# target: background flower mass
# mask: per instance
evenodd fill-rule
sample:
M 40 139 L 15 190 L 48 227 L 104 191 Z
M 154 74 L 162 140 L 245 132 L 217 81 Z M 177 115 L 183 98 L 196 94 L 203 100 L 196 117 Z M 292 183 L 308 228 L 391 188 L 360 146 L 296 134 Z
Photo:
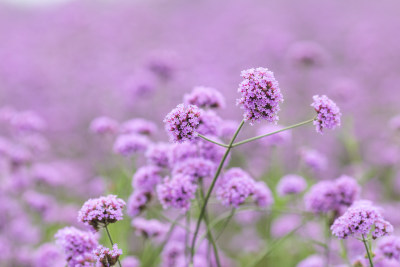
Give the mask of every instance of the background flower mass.
M 399 208 L 400 180 L 400 108 L 399 47 L 400 3 L 394 0 L 382 1 L 245 1 L 104 1 L 91 0 L 68 2 L 34 8 L 0 3 L 0 211 L 0 266 L 24 267 L 95 266 L 195 267 L 246 266 L 320 267 L 365 266 L 385 267 L 400 266 Z

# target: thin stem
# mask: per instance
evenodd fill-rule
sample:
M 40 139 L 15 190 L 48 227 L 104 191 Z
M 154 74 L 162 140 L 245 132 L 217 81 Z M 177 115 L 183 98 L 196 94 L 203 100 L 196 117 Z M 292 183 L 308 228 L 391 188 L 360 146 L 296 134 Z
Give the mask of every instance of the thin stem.
M 246 121 L 242 120 L 230 142 L 228 147 L 227 148 L 223 157 L 221 160 L 208 191 L 205 198 L 199 217 L 197 221 L 196 227 L 192 242 L 191 249 L 191 263 L 193 263 L 193 259 L 195 252 L 195 246 L 197 237 L 200 227 L 201 222 L 204 216 L 207 204 L 217 180 L 220 173 L 229 154 L 233 144 L 236 138 L 239 133 L 245 122 Z
M 190 251 L 188 250 L 190 234 L 190 210 L 188 210 L 186 214 L 186 224 L 187 230 L 186 228 L 185 245 L 185 260 L 187 264 L 188 262 L 188 256 L 190 255 Z
M 204 219 L 206 223 L 207 233 L 207 234 L 209 241 L 212 245 L 215 259 L 218 267 L 220 267 L 221 266 L 219 256 L 218 249 L 215 242 L 214 238 L 213 238 L 211 230 L 209 230 L 209 220 L 208 216 L 207 209 L 205 210 Z M 202 183 L 202 179 L 199 184 L 200 184 L 200 193 L 201 201 L 204 202 L 203 181 Z
M 370 267 L 374 267 L 374 266 L 370 252 L 369 247 L 368 249 L 367 241 L 364 236 L 363 234 L 362 236 L 362 241 L 364 244 L 366 250 L 370 265 Z
M 295 124 L 281 129 L 270 133 L 254 137 L 238 142 L 233 144 L 232 147 L 235 147 L 249 142 L 263 138 L 281 132 L 294 128 L 310 123 L 314 121 L 316 119 L 314 118 L 309 120 Z
M 348 255 L 346 245 L 344 241 L 344 240 L 341 239 L 340 241 L 341 251 L 341 256 L 344 260 L 345 261 L 347 266 L 351 267 L 351 265 Z
M 107 226 L 106 224 L 105 227 L 105 228 L 110 242 L 113 247 L 114 243 L 113 242 Z M 118 258 L 118 263 L 119 267 L 123 267 L 122 266 L 119 259 Z
M 199 137 L 205 140 L 218 145 L 223 147 L 228 148 L 228 145 L 219 143 L 219 142 L 212 140 L 204 136 L 205 135 L 198 134 Z
M 234 215 L 236 210 L 234 207 L 231 211 L 231 212 L 227 219 L 226 219 L 224 224 L 220 232 L 215 239 L 217 241 L 222 234 L 232 218 L 233 218 Z
M 325 266 L 328 267 L 329 267 L 330 255 L 330 233 L 331 235 L 330 228 L 330 219 L 328 215 L 325 218 L 325 223 L 324 221 L 325 227 L 325 245 L 326 243 L 325 252 L 325 259 L 326 257 Z

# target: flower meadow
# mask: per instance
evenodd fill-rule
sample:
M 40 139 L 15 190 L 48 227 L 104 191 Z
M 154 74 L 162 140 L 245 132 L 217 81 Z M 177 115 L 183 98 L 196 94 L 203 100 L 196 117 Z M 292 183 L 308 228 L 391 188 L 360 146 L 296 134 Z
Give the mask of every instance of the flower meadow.
M 400 3 L 393 0 L 380 2 L 352 1 L 219 1 L 124 1 L 70 1 L 37 7 L 0 3 L 0 207 L 0 267 L 262 267 L 400 267 L 400 108 L 399 49 Z

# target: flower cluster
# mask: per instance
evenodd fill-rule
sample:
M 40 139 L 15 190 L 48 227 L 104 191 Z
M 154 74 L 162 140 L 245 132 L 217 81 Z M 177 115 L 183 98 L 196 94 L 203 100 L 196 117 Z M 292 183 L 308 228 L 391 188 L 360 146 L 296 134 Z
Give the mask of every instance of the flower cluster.
M 117 133 L 119 128 L 119 125 L 117 121 L 108 117 L 103 116 L 101 117 L 96 118 L 91 122 L 90 127 L 90 131 L 93 133 L 101 135 L 113 135 Z
M 341 217 L 337 218 L 331 227 L 332 234 L 341 239 L 345 239 L 349 236 L 364 237 L 368 236 L 371 232 L 373 240 L 386 235 L 393 231 L 393 226 L 383 218 L 381 214 L 379 209 L 374 206 L 368 201 L 358 201 L 353 204 Z
M 135 134 L 131 133 L 133 134 L 123 134 L 119 136 L 118 137 L 115 142 L 113 147 L 114 153 L 127 157 L 134 155 L 136 153 L 140 152 L 144 152 L 147 148 L 149 146 L 150 142 L 147 137 L 143 136 L 144 135 Z
M 398 261 L 400 261 L 400 238 L 397 236 L 386 236 L 379 240 L 378 245 L 378 254 L 383 254 L 386 258 L 390 259 L 394 259 Z
M 172 171 L 173 174 L 182 174 L 186 176 L 189 176 L 193 182 L 195 182 L 199 179 L 206 178 L 210 178 L 214 175 L 216 168 L 216 164 L 213 162 L 204 158 L 200 157 L 193 157 L 177 163 L 174 167 Z
M 341 113 L 339 107 L 330 99 L 324 95 L 320 96 L 316 94 L 313 98 L 313 102 L 311 105 L 315 110 L 317 114 L 316 120 L 315 118 L 314 123 L 316 127 L 317 132 L 322 133 L 324 129 L 333 129 L 340 125 L 341 121 L 340 118 L 342 114 Z
M 279 182 L 277 186 L 277 191 L 280 196 L 282 196 L 294 194 L 298 194 L 302 192 L 306 189 L 307 185 L 305 179 L 301 176 L 293 174 L 289 174 L 282 177 Z
M 122 220 L 123 215 L 121 210 L 125 207 L 125 202 L 121 199 L 114 195 L 110 195 L 94 199 L 90 199 L 86 201 L 79 212 L 78 216 L 78 220 L 84 223 L 93 227 L 97 231 L 100 227 L 104 227 L 111 223 L 115 223 L 117 221 Z
M 136 233 L 145 237 L 146 238 L 151 238 L 158 237 L 162 236 L 167 233 L 169 227 L 166 225 L 155 219 L 147 220 L 143 218 L 136 218 L 132 220 L 132 226 L 136 229 Z
M 92 252 L 98 245 L 97 239 L 93 233 L 79 230 L 73 227 L 66 227 L 56 232 L 55 236 L 57 243 L 63 250 L 69 267 L 77 267 L 92 266 L 95 260 L 94 256 Z
M 149 165 L 139 168 L 133 176 L 132 183 L 132 185 L 135 190 L 137 189 L 146 192 L 152 192 L 153 188 L 162 180 L 162 178 L 160 174 L 161 173 L 161 169 L 156 166 Z
M 100 245 L 94 250 L 94 254 L 98 263 L 99 263 L 101 267 L 110 267 L 116 265 L 120 256 L 121 254 L 122 256 L 122 250 L 118 248 L 118 244 L 114 244 L 112 249 L 107 248 L 101 245 Z
M 154 144 L 151 144 L 148 148 L 145 154 L 146 157 L 149 164 L 165 168 L 169 166 L 169 155 L 171 148 L 170 144 L 164 143 L 158 143 Z
M 184 103 L 190 105 L 195 105 L 199 107 L 200 108 L 209 108 L 213 109 L 220 108 L 224 108 L 225 106 L 225 102 L 224 98 L 221 93 L 213 88 L 201 86 L 199 86 L 194 88 L 192 92 L 184 95 Z
M 200 122 L 201 110 L 197 106 L 191 105 L 179 104 L 176 108 L 171 111 L 165 118 L 163 122 L 165 123 L 165 128 L 170 137 L 170 140 L 174 142 L 182 142 L 192 140 L 197 136 L 196 131 L 198 127 Z
M 240 83 L 238 91 L 241 95 L 241 98 L 237 100 L 237 104 L 241 106 L 245 111 L 244 118 L 252 123 L 257 122 L 263 119 L 273 123 L 277 122 L 278 118 L 277 114 L 280 109 L 279 104 L 284 101 L 280 90 L 279 85 L 274 76 L 274 73 L 265 68 L 261 68 L 242 70 L 241 75 L 244 80 Z
M 135 119 L 132 119 L 127 121 L 122 124 L 120 128 L 120 132 L 123 134 L 132 134 L 149 135 L 153 135 L 157 130 L 157 125 L 151 121 L 144 119 L 139 118 Z

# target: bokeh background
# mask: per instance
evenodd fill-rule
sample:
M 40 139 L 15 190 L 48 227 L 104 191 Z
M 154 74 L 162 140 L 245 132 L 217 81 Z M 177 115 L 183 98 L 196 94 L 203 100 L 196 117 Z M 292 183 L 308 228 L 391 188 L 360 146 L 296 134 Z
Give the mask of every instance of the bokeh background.
M 64 225 L 76 225 L 76 212 L 87 198 L 113 192 L 126 200 L 131 192 L 130 180 L 135 168 L 131 162 L 112 153 L 112 141 L 93 135 L 89 130 L 90 122 L 96 117 L 107 116 L 121 122 L 134 118 L 145 118 L 159 125 L 153 140 L 168 141 L 162 122 L 166 114 L 182 100 L 183 95 L 199 85 L 213 87 L 221 91 L 228 106 L 218 114 L 223 118 L 240 122 L 243 112 L 235 105 L 241 70 L 261 66 L 272 70 L 280 84 L 285 100 L 280 113 L 280 124 L 287 125 L 313 117 L 310 98 L 315 94 L 326 94 L 340 106 L 343 116 L 341 129 L 319 136 L 311 126 L 293 130 L 290 143 L 275 149 L 250 143 L 233 156 L 232 163 L 246 168 L 255 176 L 265 180 L 272 190 L 282 175 L 294 172 L 302 174 L 312 181 L 335 178 L 344 173 L 355 176 L 363 187 L 363 196 L 384 205 L 395 226 L 400 223 L 400 216 L 390 211 L 398 209 L 400 186 L 399 151 L 400 109 L 400 2 L 395 0 L 372 1 L 262 0 L 148 1 L 68 1 L 2 0 L 0 4 L 0 151 L 2 167 L 12 161 L 16 170 L 1 172 L 0 210 L 6 215 L 0 217 L 0 248 L 8 253 L 0 253 L 0 266 L 37 266 L 41 244 L 54 242 L 53 234 Z M 255 226 L 239 230 L 233 227 L 223 241 L 226 254 L 242 264 L 272 236 L 269 222 L 280 219 L 276 224 L 284 225 L 285 217 L 276 214 L 267 216 Z M 313 246 L 299 248 L 296 242 L 285 245 L 260 266 L 295 266 L 300 260 L 313 253 Z M 140 250 L 128 220 L 122 229 L 113 229 L 124 250 L 133 254 Z M 304 159 L 305 151 L 317 150 L 320 167 L 315 168 Z M 253 136 L 261 126 L 246 127 L 241 138 Z M 243 245 L 239 235 L 247 236 L 250 244 Z M 131 239 L 123 241 L 127 230 L 133 233 Z M 17 116 L 16 123 L 9 123 L 10 116 Z M 294 255 L 290 258 L 286 257 L 288 250 Z M 283 232 L 292 229 L 289 224 Z

